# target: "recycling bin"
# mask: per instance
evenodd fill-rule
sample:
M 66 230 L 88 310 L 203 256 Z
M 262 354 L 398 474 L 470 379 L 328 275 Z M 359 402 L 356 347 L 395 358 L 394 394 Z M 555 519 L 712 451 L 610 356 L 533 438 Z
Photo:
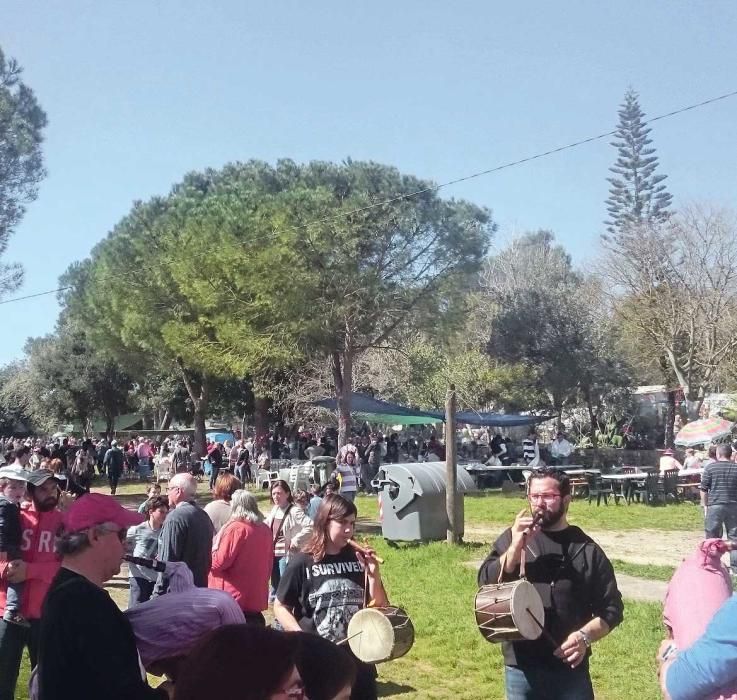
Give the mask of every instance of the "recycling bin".
M 385 539 L 392 541 L 425 541 L 446 539 L 448 526 L 446 507 L 446 462 L 386 464 L 381 467 L 371 485 L 378 491 L 381 511 L 382 533 Z M 457 516 L 462 536 L 464 516 L 463 494 L 476 489 L 473 479 L 460 465 L 457 470 L 457 488 L 460 495 Z

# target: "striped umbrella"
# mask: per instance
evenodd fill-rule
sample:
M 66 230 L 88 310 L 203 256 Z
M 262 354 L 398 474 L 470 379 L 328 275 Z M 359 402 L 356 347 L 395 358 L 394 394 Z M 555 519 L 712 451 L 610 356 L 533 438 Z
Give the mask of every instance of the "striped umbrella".
M 712 442 L 730 435 L 734 424 L 719 417 L 712 417 L 694 421 L 685 425 L 678 433 L 675 439 L 675 444 L 680 446 L 689 447 Z

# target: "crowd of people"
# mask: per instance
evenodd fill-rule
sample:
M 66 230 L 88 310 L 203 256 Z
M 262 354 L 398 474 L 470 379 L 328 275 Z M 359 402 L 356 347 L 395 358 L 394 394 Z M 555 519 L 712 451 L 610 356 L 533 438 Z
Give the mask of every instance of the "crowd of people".
M 369 486 L 385 456 L 379 446 L 366 463 L 360 440 L 350 441 L 336 453 L 333 473 L 325 486 L 293 492 L 286 480 L 271 479 L 269 509 L 264 513 L 248 485 L 253 478 L 249 441 L 207 445 L 222 457 L 206 507 L 200 505 L 197 494 L 205 485 L 198 479 L 185 439 L 165 446 L 137 440 L 132 448 L 138 458 L 135 474 L 149 481 L 154 463 L 165 452 L 177 465 L 163 482 L 152 481 L 138 509 L 125 508 L 114 496 L 91 492 L 78 465 L 88 460 L 105 474 L 128 468 L 131 445 L 60 442 L 49 446 L 15 442 L 0 472 L 0 700 L 13 699 L 24 648 L 34 669 L 30 693 L 40 700 L 76 698 L 203 698 L 338 698 L 372 699 L 377 696 L 376 669 L 353 656 L 346 642 L 350 619 L 366 605 L 384 607 L 389 601 L 375 553 L 352 546 L 357 514 L 355 493 Z M 527 482 L 527 505 L 497 540 L 477 574 L 480 586 L 526 579 L 536 590 L 546 611 L 542 635 L 536 640 L 505 641 L 502 649 L 507 700 L 587 699 L 595 697 L 588 666 L 593 646 L 624 620 L 624 606 L 612 566 L 602 547 L 567 519 L 572 487 L 565 472 L 554 467 L 534 468 Z M 141 667 L 132 621 L 105 592 L 105 583 L 118 574 L 127 554 L 128 610 L 144 609 L 178 593 L 173 564 L 185 567 L 192 587 L 226 596 L 238 614 L 238 622 L 205 632 L 195 647 L 185 649 L 172 681 L 150 688 Z M 694 649 L 679 651 L 671 642 L 661 650 L 663 693 L 673 700 L 695 700 L 737 679 L 733 662 L 733 605 L 725 604 Z M 717 445 L 700 478 L 706 537 L 737 539 L 737 468 L 730 445 Z M 327 441 L 306 440 L 305 457 L 315 460 Z M 562 460 L 568 457 L 565 436 L 557 435 L 555 449 Z M 541 455 L 531 432 L 532 450 L 524 442 L 531 463 Z M 230 670 L 248 667 L 248 683 Z M 272 627 L 266 627 L 269 607 L 274 606 Z M 381 444 L 380 436 L 369 437 L 368 446 Z M 139 451 L 148 459 L 142 469 Z M 737 566 L 737 547 L 731 565 Z
M 202 698 L 203 683 L 217 698 L 287 698 L 376 698 L 375 672 L 335 643 L 345 638 L 345 624 L 366 602 L 353 591 L 366 572 L 375 603 L 385 603 L 378 564 L 371 549 L 359 554 L 347 544 L 353 535 L 356 507 L 331 489 L 299 506 L 287 483 L 278 480 L 271 486 L 272 507 L 267 515 L 260 511 L 257 500 L 230 471 L 222 471 L 215 484 L 214 497 L 205 510 L 197 502 L 198 480 L 189 472 L 176 473 L 169 479 L 165 497 L 153 483 L 139 509 L 126 509 L 113 496 L 85 491 L 60 508 L 65 476 L 45 468 L 28 469 L 28 451 L 25 445 L 15 450 L 13 463 L 0 469 L 0 545 L 4 554 L 0 567 L 0 700 L 13 699 L 23 650 L 27 648 L 34 671 L 31 695 L 42 700 L 66 698 L 170 698 L 176 686 L 176 698 Z M 186 658 L 174 682 L 151 688 L 140 668 L 132 624 L 104 589 L 105 582 L 119 573 L 124 554 L 134 557 L 128 562 L 129 610 L 173 595 L 168 564 L 185 565 L 192 585 L 226 593 L 241 612 L 242 627 L 225 626 L 213 631 Z M 311 564 L 338 560 L 351 563 L 325 579 L 323 589 L 308 587 L 319 582 L 305 572 L 304 553 L 310 551 Z M 271 598 L 276 608 L 283 602 L 276 629 L 267 629 L 264 614 Z M 253 670 L 247 677 L 230 673 L 235 655 Z M 343 627 L 326 624 L 340 616 Z M 306 512 L 315 505 L 314 520 Z M 330 595 L 314 594 L 329 587 Z M 292 634 L 305 628 L 311 634 Z

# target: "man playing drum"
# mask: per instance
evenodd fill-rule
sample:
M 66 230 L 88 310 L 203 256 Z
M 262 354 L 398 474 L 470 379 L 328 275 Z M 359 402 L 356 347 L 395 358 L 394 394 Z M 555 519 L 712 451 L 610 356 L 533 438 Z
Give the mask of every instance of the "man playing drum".
M 520 579 L 521 554 L 525 550 L 525 575 L 540 596 L 545 609 L 544 632 L 537 639 L 503 643 L 506 694 L 507 700 L 593 700 L 594 696 L 588 666 L 591 644 L 602 638 L 623 620 L 623 604 L 612 566 L 602 549 L 578 527 L 569 525 L 566 514 L 571 500 L 569 479 L 565 473 L 557 469 L 543 468 L 532 472 L 528 482 L 528 498 L 531 513 L 524 509 L 518 514 L 513 525 L 500 536 L 478 572 L 479 585 Z

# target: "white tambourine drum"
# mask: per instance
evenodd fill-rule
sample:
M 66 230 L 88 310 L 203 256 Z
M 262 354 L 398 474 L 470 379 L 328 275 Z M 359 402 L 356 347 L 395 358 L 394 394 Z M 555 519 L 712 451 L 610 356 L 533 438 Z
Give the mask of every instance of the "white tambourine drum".
M 376 664 L 400 658 L 410 650 L 414 642 L 414 628 L 410 619 L 406 612 L 400 608 L 388 606 L 362 609 L 351 618 L 347 631 L 347 640 L 351 650 L 358 659 L 366 663 Z

